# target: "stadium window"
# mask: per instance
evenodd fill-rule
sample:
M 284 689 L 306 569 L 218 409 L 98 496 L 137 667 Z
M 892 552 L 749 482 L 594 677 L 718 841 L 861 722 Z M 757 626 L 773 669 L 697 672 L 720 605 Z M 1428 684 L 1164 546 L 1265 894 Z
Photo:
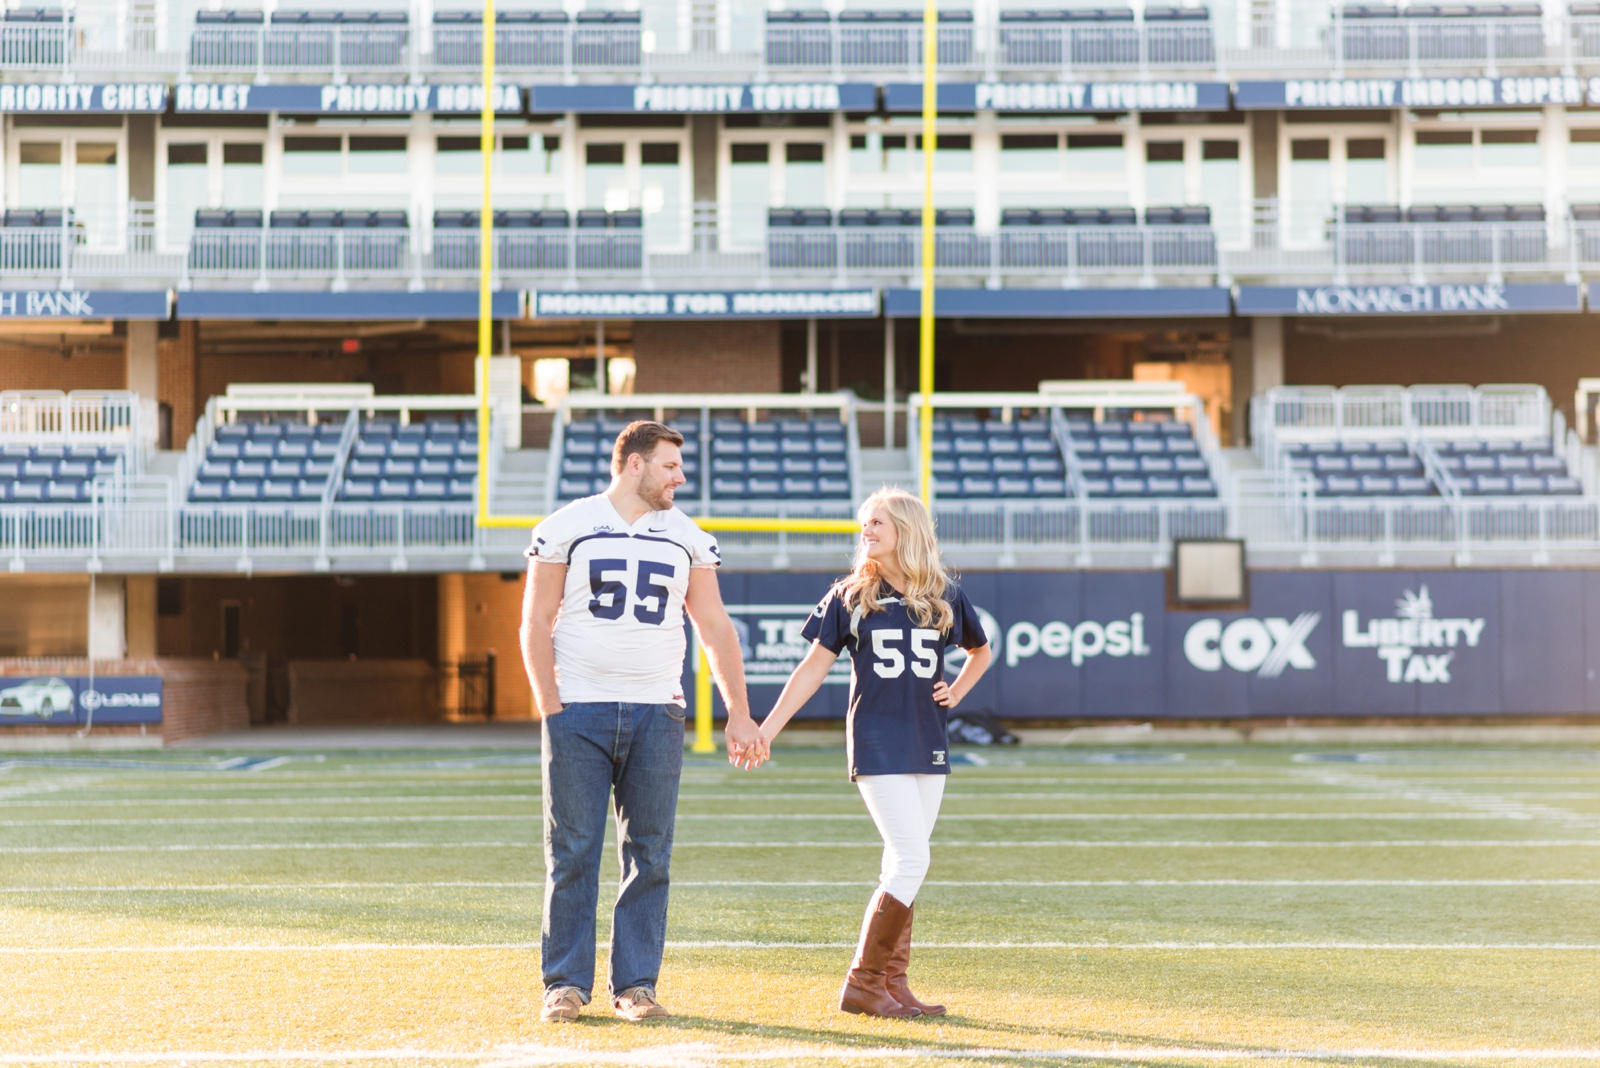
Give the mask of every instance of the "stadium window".
M 558 175 L 560 171 L 560 136 L 539 136 L 505 135 L 500 140 L 501 153 L 500 166 L 503 175 L 518 177 L 537 177 Z
M 625 168 L 625 145 L 621 143 L 592 143 L 585 146 L 585 204 L 587 208 L 614 211 L 627 210 L 630 201 Z
M 1000 172 L 1025 173 L 1058 172 L 1060 168 L 1060 136 L 1055 134 L 1017 134 L 1013 135 L 1001 135 Z
M 1185 175 L 1185 144 L 1181 141 L 1150 141 L 1145 144 L 1146 163 L 1145 172 L 1145 198 L 1148 205 L 1181 205 L 1187 202 Z
M 482 163 L 479 138 L 474 136 L 440 136 L 435 139 L 435 174 L 440 175 L 472 175 L 481 174 Z
M 679 143 L 644 143 L 640 145 L 641 179 L 641 206 L 644 212 L 646 236 L 652 247 L 675 246 L 682 243 L 686 227 L 682 190 Z
M 403 136 L 362 136 L 352 135 L 349 139 L 349 174 L 405 174 L 407 170 L 407 138 Z
M 785 145 L 784 182 L 783 204 L 788 207 L 805 208 L 826 206 L 826 174 L 824 145 L 820 143 L 796 142 Z
M 264 146 L 259 143 L 224 143 L 222 147 L 222 207 L 261 209 L 264 205 Z
M 972 169 L 972 135 L 940 133 L 937 138 L 935 168 L 938 173 L 970 173 Z M 914 148 L 909 164 L 914 174 L 921 174 L 924 165 L 922 160 L 923 140 L 921 134 L 914 137 Z
M 1540 163 L 1540 154 L 1537 130 L 1482 130 L 1480 134 L 1480 165 L 1486 167 L 1537 167 Z
M 341 175 L 341 136 L 290 136 L 284 138 L 283 151 L 283 171 L 284 175 L 307 176 Z
M 19 147 L 19 171 L 18 206 L 24 208 L 42 208 L 61 207 L 63 194 L 62 147 L 61 142 L 23 142 Z
M 1210 207 L 1213 226 L 1223 240 L 1237 240 L 1241 235 L 1239 230 L 1244 218 L 1242 201 L 1245 191 L 1239 141 L 1233 140 L 1204 140 L 1201 145 L 1200 180 L 1200 202 Z
M 1572 167 L 1588 169 L 1593 168 L 1600 168 L 1600 128 L 1594 129 L 1574 129 L 1569 131 L 1569 163 Z
M 760 245 L 766 222 L 766 212 L 771 203 L 770 180 L 770 146 L 766 143 L 735 143 L 730 145 L 730 164 L 728 174 L 728 200 L 730 215 L 729 234 L 730 247 L 755 247 Z
M 1066 157 L 1068 170 L 1083 173 L 1117 173 L 1125 170 L 1123 136 L 1119 134 L 1072 134 L 1067 136 L 1067 150 Z
M 192 229 L 195 212 L 209 204 L 209 190 L 208 143 L 169 143 L 166 147 L 166 162 L 165 181 L 168 234 L 181 241 Z
M 1382 204 L 1388 201 L 1388 180 L 1385 141 L 1381 138 L 1351 138 L 1346 143 L 1345 178 L 1345 203 L 1350 204 Z
M 1304 242 L 1321 241 L 1323 228 L 1332 204 L 1331 147 L 1329 139 L 1300 139 L 1290 141 L 1289 228 L 1294 240 Z
M 1445 131 L 1417 131 L 1416 136 L 1415 162 L 1418 169 L 1443 170 L 1469 170 L 1473 167 L 1472 144 L 1473 138 L 1471 130 L 1449 130 Z
M 79 142 L 75 145 L 74 208 L 77 219 L 84 225 L 90 242 L 107 239 L 112 232 L 120 229 L 123 207 L 119 193 L 117 144 Z

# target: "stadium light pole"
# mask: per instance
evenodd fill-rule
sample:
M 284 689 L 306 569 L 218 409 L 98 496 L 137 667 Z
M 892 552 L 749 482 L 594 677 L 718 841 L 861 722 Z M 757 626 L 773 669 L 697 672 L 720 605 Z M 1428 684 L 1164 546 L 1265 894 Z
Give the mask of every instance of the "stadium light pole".
M 932 395 L 934 383 L 934 314 L 935 306 L 934 269 L 936 252 L 933 186 L 936 147 L 938 10 L 935 0 L 925 0 L 923 19 L 923 101 L 922 111 L 924 179 L 921 242 L 921 270 L 919 370 L 920 405 L 919 413 L 920 495 L 925 505 L 932 508 Z
M 492 295 L 491 284 L 493 253 L 492 188 L 493 153 L 495 142 L 495 111 L 493 93 L 495 62 L 495 10 L 493 0 L 484 0 L 482 31 L 482 73 L 483 101 L 481 115 L 480 149 L 482 158 L 482 197 L 480 215 L 478 342 L 479 381 L 478 385 L 477 520 L 480 527 L 490 526 L 487 476 L 491 427 L 490 420 L 490 356 L 492 348 Z

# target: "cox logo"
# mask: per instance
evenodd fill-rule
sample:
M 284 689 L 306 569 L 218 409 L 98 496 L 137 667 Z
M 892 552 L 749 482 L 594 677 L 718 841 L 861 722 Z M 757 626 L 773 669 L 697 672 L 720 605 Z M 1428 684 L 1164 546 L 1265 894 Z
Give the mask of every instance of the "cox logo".
M 1292 621 L 1282 618 L 1240 618 L 1224 626 L 1221 620 L 1213 618 L 1199 620 L 1190 627 L 1184 638 L 1184 652 L 1191 665 L 1203 671 L 1216 672 L 1225 664 L 1237 672 L 1254 672 L 1264 678 L 1277 678 L 1289 667 L 1301 670 L 1315 669 L 1317 663 L 1304 644 L 1320 621 L 1320 613 L 1304 612 Z

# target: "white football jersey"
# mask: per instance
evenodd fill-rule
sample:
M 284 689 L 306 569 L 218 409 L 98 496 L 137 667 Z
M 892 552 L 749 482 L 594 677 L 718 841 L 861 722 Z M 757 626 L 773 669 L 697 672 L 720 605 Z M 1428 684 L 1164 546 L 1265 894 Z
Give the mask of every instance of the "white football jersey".
M 535 561 L 567 564 L 564 594 L 554 633 L 555 669 L 561 702 L 685 703 L 680 680 L 687 646 L 683 623 L 690 569 L 721 564 L 716 540 L 677 508 L 647 513 L 630 527 L 607 497 L 603 494 L 572 501 L 536 526 L 527 555 Z

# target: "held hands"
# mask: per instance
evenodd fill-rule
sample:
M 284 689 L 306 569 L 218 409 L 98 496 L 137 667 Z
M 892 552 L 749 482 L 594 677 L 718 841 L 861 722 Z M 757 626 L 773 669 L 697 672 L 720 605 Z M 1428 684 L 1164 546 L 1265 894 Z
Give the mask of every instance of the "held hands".
M 752 719 L 746 716 L 736 721 L 730 718 L 725 728 L 725 740 L 730 763 L 748 770 L 756 768 L 770 758 L 770 741 L 757 727 Z

